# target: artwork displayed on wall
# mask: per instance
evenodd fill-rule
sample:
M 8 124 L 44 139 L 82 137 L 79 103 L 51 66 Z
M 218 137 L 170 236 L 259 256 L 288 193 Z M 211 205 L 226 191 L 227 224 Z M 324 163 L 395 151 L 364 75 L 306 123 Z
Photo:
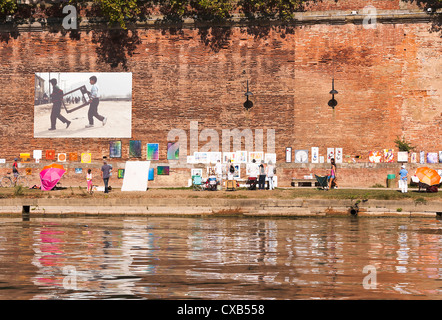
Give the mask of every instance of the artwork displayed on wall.
M 407 163 L 408 161 L 408 152 L 404 151 L 400 151 L 398 152 L 397 161 L 400 163 Z
M 327 148 L 327 163 L 331 163 L 331 159 L 335 157 L 335 149 L 333 148 Z
M 377 151 L 370 151 L 369 154 L 369 162 L 372 163 L 379 163 L 381 162 L 383 158 L 383 154 L 381 152 Z
M 384 149 L 383 152 L 383 161 L 386 163 L 392 163 L 394 160 L 394 156 L 393 149 Z
M 147 160 L 159 160 L 159 144 L 157 143 L 147 143 L 147 149 L 146 147 L 147 153 Z
M 419 162 L 421 164 L 425 164 L 425 159 L 426 161 L 425 156 L 425 151 L 420 151 L 420 155 Z
M 209 163 L 208 153 L 206 152 L 195 152 L 194 155 L 195 159 L 195 163 L 201 163 L 205 164 Z
M 227 163 L 236 162 L 236 152 L 223 152 L 222 157 L 222 161 L 223 163 Z
M 272 164 L 276 164 L 276 153 L 265 153 L 264 160 L 265 163 L 269 163 L 271 160 Z
M 247 163 L 247 151 L 236 151 L 235 160 L 236 163 Z
M 264 152 L 260 151 L 257 151 L 253 152 L 249 152 L 249 160 L 250 164 L 254 159 L 259 165 L 263 160 L 264 162 Z
M 58 153 L 57 160 L 59 162 L 66 162 L 67 159 L 66 154 L 67 153 Z
M 157 169 L 157 175 L 169 175 L 169 166 L 158 166 Z
M 292 162 L 292 148 L 290 147 L 286 147 L 286 162 L 288 163 Z
M 236 179 L 234 180 L 241 179 L 241 165 L 238 163 L 234 164 L 233 165 L 235 170 L 233 174 L 233 178 Z
M 26 175 L 31 175 L 32 173 L 32 169 L 30 168 L 26 168 L 25 171 Z
M 30 162 L 30 157 L 31 159 L 30 153 L 20 153 L 19 158 L 20 156 L 20 161 L 25 163 Z
M 148 179 L 148 181 L 153 181 L 154 179 L 154 168 L 149 168 Z
M 179 142 L 168 142 L 167 147 L 167 160 L 179 160 Z
M 33 150 L 33 157 L 35 160 L 39 160 L 42 159 L 42 150 Z
M 220 152 L 208 152 L 208 158 L 210 163 L 217 163 L 219 160 L 221 163 L 222 157 L 222 153 Z
M 124 179 L 124 177 L 125 169 L 118 169 L 117 178 L 120 179 Z
M 46 150 L 45 152 L 45 156 L 46 160 L 55 160 L 55 150 Z
M 34 111 L 34 138 L 131 138 L 132 108 L 132 73 L 124 72 L 98 72 L 94 73 L 86 72 L 79 73 L 73 72 L 40 72 L 34 74 L 35 82 Z M 53 107 L 61 109 L 61 117 L 52 122 L 51 113 Z M 96 107 L 97 113 L 89 119 L 88 113 Z M 55 80 L 56 86 L 50 84 Z
M 413 163 L 417 163 L 417 153 L 414 152 L 410 154 L 410 162 Z
M 196 175 L 202 176 L 203 172 L 203 169 L 199 168 L 192 168 L 191 171 L 191 175 L 192 177 Z
M 91 163 L 91 153 L 82 153 L 81 156 L 81 163 Z
M 6 159 L 0 159 L 0 164 L 5 164 L 6 163 Z
M 336 148 L 335 151 L 335 163 L 342 163 L 343 161 L 343 148 Z
M 122 156 L 122 145 L 121 141 L 117 140 L 118 141 L 110 141 L 110 145 L 109 156 L 111 158 L 121 158 Z
M 82 174 L 83 171 L 82 168 L 75 168 L 75 173 L 78 174 Z
M 295 163 L 308 163 L 308 150 L 295 150 Z
M 434 163 L 438 163 L 439 161 L 438 157 L 438 153 L 434 152 L 431 152 L 427 153 L 427 163 L 434 164 Z
M 129 143 L 129 157 L 132 158 L 141 158 L 141 141 L 139 140 L 130 140 Z
M 69 161 L 76 162 L 74 161 L 78 161 L 78 154 L 75 152 L 70 152 L 69 155 Z
M 439 151 L 439 163 L 442 163 L 442 151 Z
M 319 163 L 319 147 L 312 147 L 311 150 L 311 158 L 312 156 L 311 162 L 314 163 Z

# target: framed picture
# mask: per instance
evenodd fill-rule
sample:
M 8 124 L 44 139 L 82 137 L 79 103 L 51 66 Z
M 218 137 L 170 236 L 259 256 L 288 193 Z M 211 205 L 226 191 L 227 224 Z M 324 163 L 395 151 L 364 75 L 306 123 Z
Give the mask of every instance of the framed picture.
M 60 162 L 66 162 L 67 156 L 66 158 L 66 153 L 59 153 L 57 157 L 57 161 Z
M 397 161 L 400 163 L 407 163 L 408 161 L 408 152 L 404 151 L 400 151 L 398 152 Z
M 327 148 L 327 163 L 331 163 L 331 159 L 334 158 L 335 158 L 335 149 L 333 148 Z
M 420 164 L 425 164 L 425 151 L 420 151 L 420 155 L 419 160 Z
M 179 160 L 179 142 L 168 142 L 167 147 L 167 160 Z
M 417 153 L 413 152 L 412 154 L 411 152 L 410 158 L 410 162 L 413 163 L 417 163 L 418 158 L 417 157 Z
M 129 157 L 134 158 L 141 158 L 141 141 L 139 140 L 130 140 L 129 143 Z
M 295 163 L 308 163 L 308 150 L 295 150 Z
M 110 141 L 110 146 L 109 157 L 112 158 L 121 158 L 122 156 L 122 145 L 121 141 L 117 140 L 119 141 Z
M 236 163 L 247 163 L 247 151 L 236 151 L 235 160 Z
M 42 159 L 42 150 L 33 150 L 33 158 L 36 159 Z
M 312 147 L 311 150 L 312 153 L 311 154 L 312 159 L 311 160 L 312 163 L 319 163 L 319 147 Z
M 192 177 L 196 175 L 202 176 L 203 170 L 204 169 L 198 168 L 192 168 L 191 171 L 191 177 Z
M 78 174 L 82 174 L 82 168 L 75 168 L 75 173 Z
M 438 153 L 432 152 L 428 153 L 427 154 L 427 163 L 434 164 L 434 163 L 438 163 L 439 161 L 438 157 Z
M 81 163 L 91 163 L 91 153 L 82 153 L 81 156 Z
M 264 162 L 264 152 L 258 151 L 254 152 L 249 152 L 249 160 L 250 164 L 254 159 L 259 165 L 263 160 Z
M 272 164 L 276 164 L 276 153 L 265 153 L 265 155 L 264 159 L 265 163 L 269 163 L 270 160 L 272 162 Z
M 335 162 L 338 163 L 342 163 L 343 161 L 343 149 L 341 148 L 336 148 L 335 151 Z
M 223 152 L 222 157 L 222 162 L 225 163 L 231 163 L 232 161 L 235 162 L 236 158 L 236 152 Z
M 55 160 L 55 150 L 46 150 L 45 155 L 46 160 Z
M 118 169 L 118 179 L 123 179 L 124 177 L 125 169 Z
M 147 160 L 155 160 L 153 161 L 159 160 L 159 144 L 157 143 L 147 143 Z
M 149 168 L 148 177 L 148 181 L 153 181 L 154 179 L 154 168 Z
M 286 162 L 288 163 L 292 162 L 292 148 L 290 147 L 286 147 Z
M 394 160 L 394 156 L 393 149 L 385 149 L 383 150 L 384 154 L 384 159 L 383 159 L 385 163 L 392 163 Z
M 439 163 L 442 163 L 442 151 L 439 151 Z
M 69 160 L 69 161 L 73 161 L 72 162 L 78 161 L 78 154 L 75 152 L 71 152 L 68 154 Z
M 383 156 L 381 152 L 377 151 L 370 151 L 369 154 L 369 162 L 372 163 L 380 163 L 382 160 Z
M 170 170 L 169 166 L 158 166 L 157 169 L 157 175 L 169 175 L 169 170 Z

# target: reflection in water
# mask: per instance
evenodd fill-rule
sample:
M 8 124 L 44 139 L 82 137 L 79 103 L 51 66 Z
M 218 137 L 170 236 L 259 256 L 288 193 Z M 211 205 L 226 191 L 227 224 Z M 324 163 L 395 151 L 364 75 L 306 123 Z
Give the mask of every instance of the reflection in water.
M 32 219 L 28 222 L 10 218 L 0 218 L 0 299 L 258 299 L 440 299 L 442 272 L 441 226 L 439 221 L 431 219 L 382 218 L 306 218 L 282 219 L 250 218 L 172 218 L 168 217 L 128 218 L 58 218 Z M 376 289 L 365 289 L 362 282 L 367 275 L 362 270 L 371 265 L 376 271 Z

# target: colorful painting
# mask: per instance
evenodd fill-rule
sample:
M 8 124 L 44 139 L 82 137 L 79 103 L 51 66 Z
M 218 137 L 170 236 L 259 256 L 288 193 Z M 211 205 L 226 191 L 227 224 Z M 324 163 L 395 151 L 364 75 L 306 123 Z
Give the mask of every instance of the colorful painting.
M 233 175 L 233 177 L 236 181 L 236 179 L 240 179 L 241 177 L 240 172 L 241 174 L 241 170 L 239 162 L 238 164 L 234 164 L 235 171 Z
M 82 153 L 81 156 L 81 163 L 91 163 L 91 153 Z
M 67 158 L 66 153 L 59 153 L 57 157 L 57 161 L 60 162 L 66 162 Z
M 225 163 L 237 162 L 236 161 L 236 152 L 223 152 L 222 162 Z
M 429 152 L 431 153 L 427 153 L 427 163 L 434 164 L 434 163 L 438 163 L 438 153 L 433 153 Z
M 159 144 L 157 143 L 147 143 L 147 160 L 159 160 Z
M 46 150 L 45 155 L 46 160 L 55 160 L 55 150 Z
M 140 158 L 141 156 L 141 141 L 139 140 L 130 140 L 129 143 L 129 157 L 134 158 Z
M 78 154 L 75 152 L 70 152 L 69 155 L 69 161 L 74 161 L 72 162 L 78 161 Z
M 255 160 L 257 164 L 258 163 L 260 164 L 263 160 L 264 162 L 264 152 L 260 151 L 256 151 L 254 152 L 249 152 L 249 160 L 250 164 L 253 160 Z
M 383 159 L 385 163 L 392 163 L 394 160 L 394 156 L 393 149 L 384 149 L 383 151 L 384 155 Z
M 410 162 L 413 163 L 417 163 L 417 153 L 413 152 L 415 153 L 411 153 L 410 158 Z
M 26 175 L 31 175 L 32 173 L 32 169 L 31 168 L 27 168 L 25 169 Z
M 29 162 L 30 160 L 30 153 L 20 153 L 20 156 L 21 162 Z
M 311 162 L 314 163 L 319 163 L 319 147 L 312 147 L 311 150 L 311 158 L 312 156 Z
M 420 158 L 419 160 L 420 164 L 425 164 L 425 159 L 426 161 L 425 156 L 425 151 L 420 151 Z
M 124 179 L 124 177 L 125 169 L 118 169 L 117 176 L 118 179 Z
M 369 162 L 372 163 L 380 163 L 382 160 L 383 156 L 381 152 L 377 151 L 370 151 L 369 154 Z
M 335 151 L 335 162 L 338 163 L 342 163 L 343 161 L 343 149 L 341 148 L 336 148 Z
M 331 163 L 331 159 L 334 158 L 335 158 L 335 149 L 333 148 L 327 148 L 327 163 Z
M 247 163 L 247 151 L 236 151 L 235 160 L 236 163 Z
M 167 147 L 167 160 L 179 160 L 179 142 L 168 142 Z
M 75 168 L 75 173 L 78 174 L 82 174 L 83 171 L 82 168 Z
M 400 163 L 407 163 L 408 161 L 408 152 L 406 151 L 400 151 L 398 152 L 397 161 Z
M 122 156 L 122 142 L 118 140 L 119 141 L 110 141 L 110 146 L 109 157 L 112 158 L 121 158 Z
M 148 177 L 148 181 L 153 181 L 154 179 L 154 168 L 149 168 Z
M 157 169 L 157 175 L 169 175 L 169 166 L 158 166 Z

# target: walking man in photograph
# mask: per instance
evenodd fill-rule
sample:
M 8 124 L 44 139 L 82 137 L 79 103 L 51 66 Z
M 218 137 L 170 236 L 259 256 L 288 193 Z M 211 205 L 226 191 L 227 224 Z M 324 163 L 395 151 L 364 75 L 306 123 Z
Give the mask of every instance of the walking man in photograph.
M 85 127 L 89 128 L 94 126 L 94 119 L 92 118 L 96 117 L 99 121 L 101 121 L 103 126 L 106 124 L 107 118 L 103 116 L 98 114 L 98 108 L 100 95 L 99 94 L 99 89 L 97 83 L 97 77 L 92 75 L 89 79 L 92 87 L 90 93 L 91 99 L 89 102 L 90 106 L 89 107 L 88 116 L 89 124 Z
M 105 188 L 104 193 L 109 193 L 108 186 L 109 179 L 111 175 L 112 166 L 108 164 L 106 160 L 104 160 L 103 163 L 103 165 L 101 169 L 101 175 L 103 179 Z
M 57 81 L 54 77 L 53 79 L 49 80 L 53 87 L 51 98 L 53 104 L 50 118 L 51 120 L 51 127 L 47 130 L 56 130 L 56 120 L 58 119 L 64 123 L 66 124 L 66 129 L 70 126 L 71 122 L 61 115 L 61 109 L 63 98 L 63 92 L 57 85 Z

